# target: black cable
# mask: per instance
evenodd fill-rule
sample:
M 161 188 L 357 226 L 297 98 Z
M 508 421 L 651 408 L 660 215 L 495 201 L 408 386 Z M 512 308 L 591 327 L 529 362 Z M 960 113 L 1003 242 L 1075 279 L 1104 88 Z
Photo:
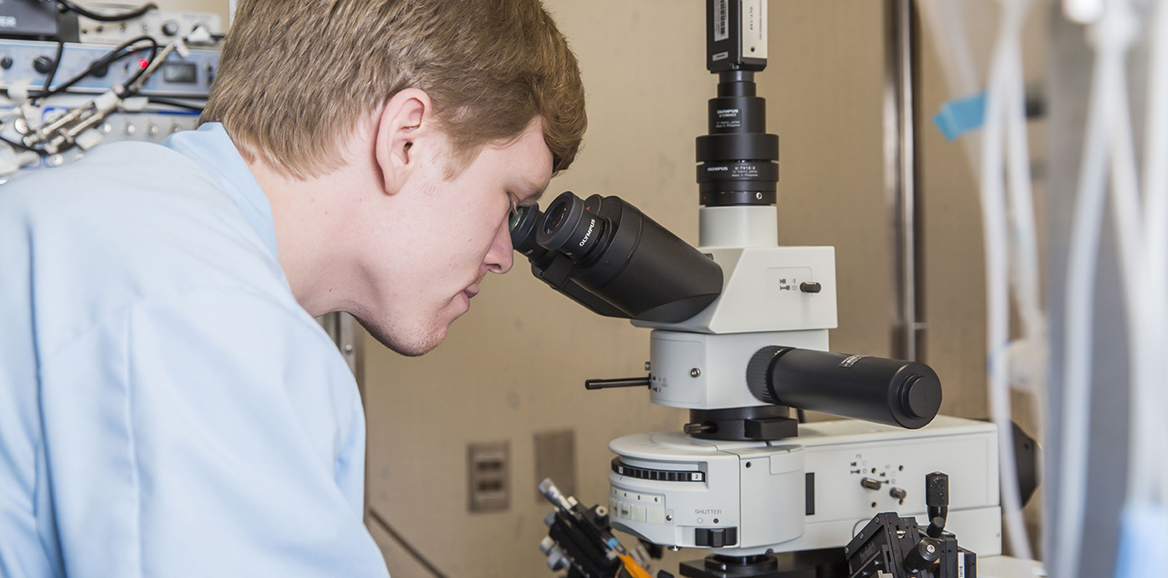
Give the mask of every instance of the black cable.
M 399 545 L 436 578 L 447 578 L 447 576 L 440 571 L 398 534 L 385 520 L 385 519 L 372 508 L 369 508 L 368 512 L 375 522 L 395 540 Z
M 65 44 L 64 41 L 58 41 L 58 45 L 55 59 L 53 61 L 52 67 L 47 76 L 43 88 L 44 91 L 49 91 L 52 83 L 59 68 L 62 57 Z
M 153 63 L 158 53 L 158 47 L 156 43 L 150 50 L 150 56 L 146 59 L 148 63 L 146 67 L 140 67 L 138 71 L 122 85 L 126 88 L 120 96 L 124 98 L 129 95 L 134 94 L 135 91 L 129 90 L 129 87 L 133 86 L 145 73 Z
M 136 18 L 157 7 L 154 3 L 148 3 L 137 8 L 122 13 L 114 14 L 102 14 L 96 13 L 76 4 L 70 0 L 55 0 L 63 8 L 95 21 L 104 22 L 118 22 Z
M 180 101 L 167 98 L 148 96 L 149 102 L 180 108 L 193 111 L 202 112 L 205 108 L 200 106 L 182 102 Z
M 34 152 L 41 156 L 47 156 L 48 152 L 28 146 L 22 143 L 13 141 L 0 135 L 0 141 L 1 141 L 17 149 Z
M 145 41 L 149 42 L 151 52 L 150 61 L 156 55 L 158 47 L 156 41 L 148 36 L 140 36 L 123 43 L 90 64 L 86 70 L 49 91 L 47 83 L 43 93 L 36 97 L 36 103 L 66 90 L 90 75 L 103 66 L 108 66 L 117 61 L 147 49 L 148 48 L 138 48 L 124 52 L 134 44 Z

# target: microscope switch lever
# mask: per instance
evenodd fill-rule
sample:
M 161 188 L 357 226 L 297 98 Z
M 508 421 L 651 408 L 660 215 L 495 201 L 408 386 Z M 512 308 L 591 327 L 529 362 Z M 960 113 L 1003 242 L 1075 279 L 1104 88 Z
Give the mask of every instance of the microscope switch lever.
M 929 537 L 938 538 L 944 529 L 948 512 L 949 498 L 949 480 L 948 475 L 941 472 L 934 472 L 926 475 L 926 498 L 927 512 L 930 522 L 926 532 Z
M 860 483 L 863 487 L 872 490 L 878 490 L 881 488 L 882 482 L 878 480 L 867 477 L 863 477 Z
M 648 387 L 650 384 L 650 375 L 643 377 L 626 378 L 608 379 L 592 379 L 586 380 L 585 384 L 586 390 L 596 390 L 609 388 L 628 387 Z

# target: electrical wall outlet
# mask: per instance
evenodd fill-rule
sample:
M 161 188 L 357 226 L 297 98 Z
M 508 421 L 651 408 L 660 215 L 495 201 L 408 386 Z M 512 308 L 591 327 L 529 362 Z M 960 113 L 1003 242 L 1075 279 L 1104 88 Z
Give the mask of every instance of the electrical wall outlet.
M 493 443 L 469 444 L 467 452 L 468 460 L 468 477 L 469 511 L 476 512 L 506 511 L 509 507 L 510 490 L 509 475 L 510 466 L 508 441 Z
M 537 488 L 542 480 L 550 478 L 566 496 L 575 496 L 576 490 L 575 448 L 574 430 L 569 429 L 536 433 L 534 437 L 535 467 L 535 483 Z M 535 495 L 538 502 L 542 502 L 546 499 L 536 489 Z

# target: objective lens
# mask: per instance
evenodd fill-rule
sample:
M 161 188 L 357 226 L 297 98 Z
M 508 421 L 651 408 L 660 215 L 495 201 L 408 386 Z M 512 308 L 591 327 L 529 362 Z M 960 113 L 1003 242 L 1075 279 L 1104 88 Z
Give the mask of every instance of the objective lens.
M 565 192 L 558 197 L 548 209 L 543 225 L 538 231 L 537 242 L 548 250 L 559 251 L 576 261 L 582 260 L 597 246 L 608 225 L 607 220 L 587 210 L 584 201 L 570 192 Z

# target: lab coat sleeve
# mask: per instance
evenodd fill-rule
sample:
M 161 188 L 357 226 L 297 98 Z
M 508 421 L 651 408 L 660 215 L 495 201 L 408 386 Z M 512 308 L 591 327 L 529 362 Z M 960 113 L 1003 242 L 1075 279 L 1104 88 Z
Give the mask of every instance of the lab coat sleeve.
M 359 482 L 352 481 L 363 469 L 364 424 L 354 380 L 324 333 L 306 315 L 270 297 L 241 290 L 196 290 L 146 298 L 125 310 L 115 312 L 53 352 L 43 352 L 41 402 L 53 517 L 68 576 L 171 577 L 279 576 L 283 578 L 388 576 L 383 558 L 363 524 Z

